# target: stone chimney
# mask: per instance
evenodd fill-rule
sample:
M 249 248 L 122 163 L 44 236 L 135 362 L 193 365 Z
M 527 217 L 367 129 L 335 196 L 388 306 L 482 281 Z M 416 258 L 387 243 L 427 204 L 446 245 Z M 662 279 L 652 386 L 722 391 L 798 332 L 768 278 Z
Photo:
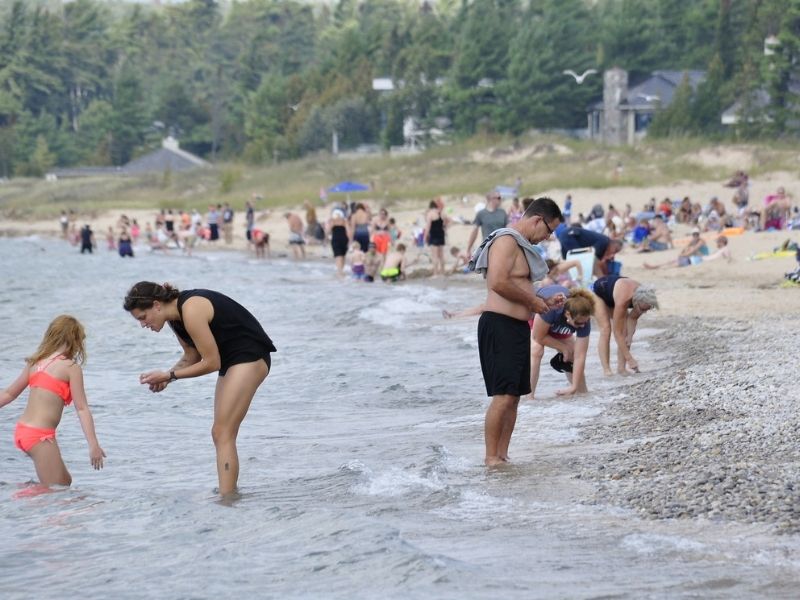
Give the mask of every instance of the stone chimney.
M 628 72 L 622 69 L 615 67 L 604 72 L 604 82 L 603 99 L 604 115 L 602 131 L 602 142 L 613 145 L 621 145 L 627 142 L 627 123 L 625 114 L 620 110 L 619 105 L 626 96 L 628 89 Z

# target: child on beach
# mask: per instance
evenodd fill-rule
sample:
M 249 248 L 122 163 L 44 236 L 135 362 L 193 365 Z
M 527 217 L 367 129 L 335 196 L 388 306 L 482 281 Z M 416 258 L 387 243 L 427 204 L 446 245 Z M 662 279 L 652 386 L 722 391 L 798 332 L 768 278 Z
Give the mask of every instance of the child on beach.
M 465 273 L 469 273 L 468 264 L 471 257 L 466 253 L 461 251 L 459 247 L 453 246 L 450 250 L 450 255 L 453 257 L 454 261 L 449 271 L 450 274 L 454 274 L 458 272 Z
M 83 432 L 89 445 L 90 462 L 95 469 L 102 469 L 105 453 L 99 445 L 95 432 L 94 423 L 86 398 L 81 365 L 85 359 L 85 333 L 82 325 L 72 316 L 60 315 L 51 322 L 37 350 L 26 361 L 26 365 L 16 380 L 5 390 L 0 393 L 0 407 L 7 405 L 19 396 L 26 387 L 30 387 L 27 405 L 15 428 L 14 437 L 15 445 L 32 458 L 40 483 L 46 486 L 53 485 L 70 486 L 72 479 L 63 461 L 56 439 L 56 429 L 61 419 L 64 407 L 74 401 Z
M 373 282 L 382 268 L 384 262 L 385 256 L 377 252 L 376 245 L 371 241 L 368 246 L 368 250 L 364 258 L 365 273 L 364 278 L 364 282 Z
M 350 263 L 352 276 L 357 280 L 362 280 L 365 276 L 365 252 L 361 251 L 361 246 L 359 242 L 355 241 L 351 244 L 350 253 Z M 373 243 L 369 243 L 369 247 L 373 247 Z
M 116 250 L 115 234 L 112 226 L 109 226 L 106 235 L 107 248 L 110 252 Z
M 406 275 L 405 271 L 407 266 L 405 251 L 406 253 L 406 248 L 404 244 L 400 243 L 393 252 L 388 254 L 380 272 L 381 279 L 386 282 L 394 282 L 404 279 Z

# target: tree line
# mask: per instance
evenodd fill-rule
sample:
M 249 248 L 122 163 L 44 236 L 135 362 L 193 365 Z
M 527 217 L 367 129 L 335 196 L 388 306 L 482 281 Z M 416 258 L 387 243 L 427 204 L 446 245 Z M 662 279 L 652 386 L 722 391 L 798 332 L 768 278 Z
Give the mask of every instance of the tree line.
M 329 147 L 334 131 L 343 149 L 364 143 L 403 144 L 403 118 L 414 116 L 423 129 L 446 122 L 455 137 L 483 132 L 520 134 L 528 130 L 585 127 L 587 106 L 602 95 L 602 74 L 590 76 L 580 85 L 562 71 L 623 67 L 633 82 L 657 69 L 706 69 L 707 79 L 697 90 L 679 89 L 672 107 L 657 116 L 651 130 L 654 135 L 759 136 L 795 135 L 800 126 L 796 90 L 800 49 L 800 0 L 344 0 L 324 5 L 288 0 L 244 0 L 222 4 L 213 0 L 197 0 L 161 7 L 82 0 L 67 3 L 15 0 L 0 5 L 0 175 L 39 175 L 54 165 L 120 165 L 157 144 L 168 133 L 180 139 L 181 147 L 207 158 L 261 163 L 297 157 Z M 746 115 L 731 133 L 721 130 L 719 113 L 738 99 Z M 395 82 L 393 92 L 373 91 L 372 80 L 387 76 Z M 777 40 L 765 55 L 764 39 Z

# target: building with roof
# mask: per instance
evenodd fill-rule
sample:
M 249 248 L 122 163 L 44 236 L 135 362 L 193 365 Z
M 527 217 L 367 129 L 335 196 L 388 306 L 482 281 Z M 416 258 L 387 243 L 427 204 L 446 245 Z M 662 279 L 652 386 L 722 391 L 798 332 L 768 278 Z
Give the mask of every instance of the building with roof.
M 54 169 L 48 174 L 48 178 L 54 179 L 70 177 L 82 177 L 108 175 L 139 175 L 151 173 L 179 172 L 209 167 L 210 163 L 195 155 L 180 149 L 178 141 L 174 137 L 169 136 L 163 140 L 160 148 L 137 158 L 120 167 L 79 167 Z
M 648 127 L 657 112 L 669 106 L 672 102 L 676 91 L 686 77 L 693 91 L 705 78 L 705 71 L 694 70 L 684 71 L 654 71 L 650 77 L 632 87 L 628 87 L 628 72 L 616 67 L 604 72 L 604 82 L 603 99 L 590 106 L 588 112 L 588 120 L 589 138 L 613 145 L 631 144 L 645 136 Z

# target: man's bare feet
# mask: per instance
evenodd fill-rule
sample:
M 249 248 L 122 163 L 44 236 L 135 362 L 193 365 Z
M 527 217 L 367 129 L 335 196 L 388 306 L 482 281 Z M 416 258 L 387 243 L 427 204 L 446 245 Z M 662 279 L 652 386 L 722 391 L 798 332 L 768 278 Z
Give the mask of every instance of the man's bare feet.
M 502 457 L 496 456 L 491 457 L 486 457 L 484 463 L 485 461 L 485 466 L 490 467 L 494 467 L 506 464 L 507 458 L 505 461 Z
M 604 376 L 606 377 L 610 377 L 614 376 L 614 372 L 610 370 L 604 370 Z

